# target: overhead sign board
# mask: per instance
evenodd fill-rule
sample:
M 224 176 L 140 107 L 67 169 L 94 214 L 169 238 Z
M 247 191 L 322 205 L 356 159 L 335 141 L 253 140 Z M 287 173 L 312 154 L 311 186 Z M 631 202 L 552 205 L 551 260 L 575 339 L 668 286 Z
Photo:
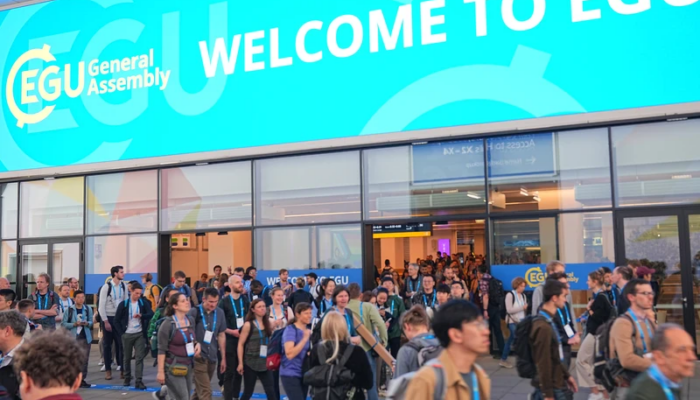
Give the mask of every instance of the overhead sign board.
M 373 239 L 388 238 L 419 237 L 427 237 L 432 235 L 432 223 L 409 223 L 405 224 L 375 225 L 373 227 Z
M 559 0 L 376 1 L 276 0 L 247 2 L 214 0 L 57 0 L 0 12 L 0 172 L 257 147 L 445 127 L 676 104 L 700 101 L 700 3 L 696 0 Z M 549 165 L 547 159 L 535 163 L 521 165 L 534 171 Z

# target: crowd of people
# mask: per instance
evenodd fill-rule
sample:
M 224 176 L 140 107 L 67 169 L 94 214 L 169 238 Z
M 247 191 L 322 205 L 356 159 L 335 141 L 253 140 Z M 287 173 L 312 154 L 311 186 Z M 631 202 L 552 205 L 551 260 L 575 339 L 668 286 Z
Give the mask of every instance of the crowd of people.
M 287 270 L 279 270 L 279 282 L 270 288 L 258 281 L 255 267 L 230 269 L 227 274 L 217 265 L 211 278 L 204 273 L 191 289 L 183 272 L 177 271 L 166 288 L 153 283 L 151 274 L 144 274 L 141 281 L 124 282 L 124 267 L 113 266 L 110 279 L 97 291 L 97 310 L 85 304 L 85 293 L 67 282 L 53 293 L 48 274 L 38 275 L 36 291 L 27 299 L 16 302 L 14 292 L 0 279 L 0 334 L 0 350 L 4 356 L 0 364 L 0 384 L 16 399 L 25 384 L 19 362 L 6 371 L 25 341 L 31 341 L 36 333 L 62 328 L 82 355 L 69 361 L 79 369 L 64 380 L 72 389 L 91 386 L 86 382 L 93 327 L 99 327 L 100 349 L 105 379 L 112 380 L 113 361 L 124 385 L 146 390 L 144 367 L 149 348 L 157 371 L 155 399 L 212 399 L 212 380 L 222 388 L 224 398 L 250 400 L 259 381 L 268 399 L 281 399 L 281 387 L 289 400 L 318 399 L 427 399 L 490 399 L 490 379 L 477 364 L 478 357 L 491 353 L 503 369 L 517 367 L 518 376 L 532 380 L 532 399 L 571 399 L 579 387 L 590 388 L 589 400 L 612 399 L 658 399 L 650 393 L 679 399 L 682 379 L 693 375 L 696 350 L 692 338 L 677 324 L 656 325 L 654 306 L 655 291 L 643 266 L 630 265 L 590 272 L 587 283 L 592 295 L 582 316 L 575 316 L 564 263 L 553 261 L 546 266 L 547 279 L 530 294 L 522 277 L 515 278 L 506 292 L 501 281 L 491 275 L 483 256 L 462 261 L 443 254 L 406 264 L 400 272 L 388 259 L 376 273 L 377 287 L 363 292 L 357 282 L 344 286 L 311 272 L 292 283 Z M 572 347 L 580 345 L 577 358 L 572 360 Z M 510 333 L 505 341 L 502 326 Z M 396 361 L 387 363 L 386 353 Z M 569 374 L 574 362 L 575 375 Z

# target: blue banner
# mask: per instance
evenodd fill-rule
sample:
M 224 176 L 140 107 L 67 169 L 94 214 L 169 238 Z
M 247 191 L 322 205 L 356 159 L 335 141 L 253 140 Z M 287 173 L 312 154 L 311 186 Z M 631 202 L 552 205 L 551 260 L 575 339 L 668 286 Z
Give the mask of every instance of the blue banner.
M 546 278 L 546 264 L 534 264 L 524 265 L 515 264 L 511 265 L 491 265 L 491 275 L 502 281 L 505 290 L 512 290 L 512 280 L 517 277 L 524 278 L 527 283 L 526 290 L 532 290 L 544 283 Z M 600 263 L 566 263 L 566 273 L 571 290 L 588 290 L 587 282 L 588 274 L 604 266 L 613 270 L 616 264 L 608 262 L 602 262 Z
M 319 285 L 324 278 L 329 278 L 335 281 L 336 285 L 344 285 L 346 286 L 351 283 L 358 283 L 362 289 L 362 269 L 315 269 L 313 270 L 289 270 L 289 281 L 296 285 L 296 279 L 304 279 L 304 276 L 309 273 L 314 273 L 319 277 Z M 263 285 L 272 286 L 279 282 L 279 271 L 275 270 L 258 270 L 257 280 L 261 281 Z
M 57 0 L 0 12 L 0 172 L 354 137 L 366 135 L 616 110 L 700 101 L 700 2 L 691 0 L 582 1 L 440 0 L 358 0 L 354 1 L 300 0 L 233 1 L 219 0 Z M 492 174 L 545 173 L 552 169 L 545 145 L 523 147 L 492 155 L 491 160 L 515 160 L 493 167 Z M 473 176 L 472 172 L 459 171 L 457 176 Z

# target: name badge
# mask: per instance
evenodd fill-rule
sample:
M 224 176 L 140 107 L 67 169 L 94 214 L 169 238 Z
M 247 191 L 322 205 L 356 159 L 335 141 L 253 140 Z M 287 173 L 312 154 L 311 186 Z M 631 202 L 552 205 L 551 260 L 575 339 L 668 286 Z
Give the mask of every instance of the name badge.
M 568 325 L 568 324 L 564 326 L 565 331 L 568 337 L 568 338 L 572 338 L 576 335 L 575 334 L 573 330 L 570 325 Z
M 261 345 L 260 348 L 260 357 L 262 358 L 266 358 L 267 356 L 267 345 Z
M 204 343 L 206 344 L 210 344 L 213 336 L 213 332 L 211 331 L 206 331 L 204 337 Z
M 186 349 L 188 357 L 189 356 L 194 356 L 195 352 L 194 345 L 195 344 L 191 342 L 186 344 Z
M 237 328 L 240 329 L 243 327 L 244 323 L 244 318 L 237 318 L 236 321 Z
M 256 295 L 254 295 L 252 296 L 253 300 L 257 300 L 258 298 L 258 296 Z

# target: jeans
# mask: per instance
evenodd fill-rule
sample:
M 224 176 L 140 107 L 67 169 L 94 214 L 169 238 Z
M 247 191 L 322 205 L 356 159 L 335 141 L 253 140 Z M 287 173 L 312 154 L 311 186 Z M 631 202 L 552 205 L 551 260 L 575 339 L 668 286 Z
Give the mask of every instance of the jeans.
M 256 371 L 244 364 L 244 372 L 243 376 L 244 382 L 244 392 L 240 399 L 243 400 L 250 400 L 254 392 L 255 388 L 256 380 L 260 380 L 264 389 L 265 393 L 267 399 L 274 399 L 275 397 L 274 386 L 271 371 L 266 370 L 264 371 Z
M 86 354 L 86 358 L 82 368 L 83 378 L 84 382 L 87 378 L 88 368 L 88 364 L 90 353 L 91 347 L 91 343 L 88 343 L 86 339 L 79 338 L 77 341 L 80 347 L 81 346 L 85 350 Z
M 114 327 L 114 316 L 110 317 L 107 317 L 108 321 L 111 326 L 112 331 L 108 331 L 104 326 L 104 322 L 102 323 L 103 327 L 103 338 L 105 370 L 107 371 L 111 371 L 112 357 L 112 345 L 114 342 L 115 348 L 115 358 L 118 365 L 121 366 L 123 361 L 122 354 L 123 353 L 121 336 Z
M 286 395 L 289 400 L 306 400 L 308 392 L 308 386 L 303 384 L 303 378 L 299 377 L 293 377 L 281 376 L 281 382 L 285 390 Z
M 503 360 L 507 360 L 507 359 L 510 354 L 511 347 L 515 339 L 515 333 L 517 325 L 517 324 L 513 323 L 509 323 L 508 326 L 509 332 L 510 330 L 510 335 L 504 346 L 502 355 L 501 359 Z
M 376 380 L 377 373 L 376 358 L 372 356 L 371 351 L 367 351 L 366 353 L 372 370 L 372 374 L 373 380 L 371 389 L 367 390 L 367 400 L 378 400 L 377 379 Z
M 498 347 L 497 348 L 498 354 L 503 354 L 504 346 L 504 340 L 501 328 L 501 323 L 500 312 L 497 307 L 489 307 L 488 311 L 489 319 L 489 325 L 491 334 L 495 337 L 495 341 Z
M 168 389 L 168 398 L 174 400 L 189 400 L 192 389 L 193 367 L 194 366 L 190 365 L 186 376 L 173 376 L 166 366 L 166 385 Z
M 565 391 L 562 389 L 554 389 L 554 399 L 557 400 L 566 400 Z M 545 397 L 539 388 L 537 388 L 532 394 L 532 395 L 530 400 L 544 400 Z
M 142 332 L 135 333 L 126 333 L 122 335 L 123 347 L 124 350 L 123 367 L 124 376 L 125 380 L 130 380 L 132 375 L 131 372 L 131 362 L 132 352 L 135 348 L 136 357 L 135 362 L 135 372 L 136 382 L 141 381 L 143 377 L 144 359 L 146 355 L 145 339 Z

